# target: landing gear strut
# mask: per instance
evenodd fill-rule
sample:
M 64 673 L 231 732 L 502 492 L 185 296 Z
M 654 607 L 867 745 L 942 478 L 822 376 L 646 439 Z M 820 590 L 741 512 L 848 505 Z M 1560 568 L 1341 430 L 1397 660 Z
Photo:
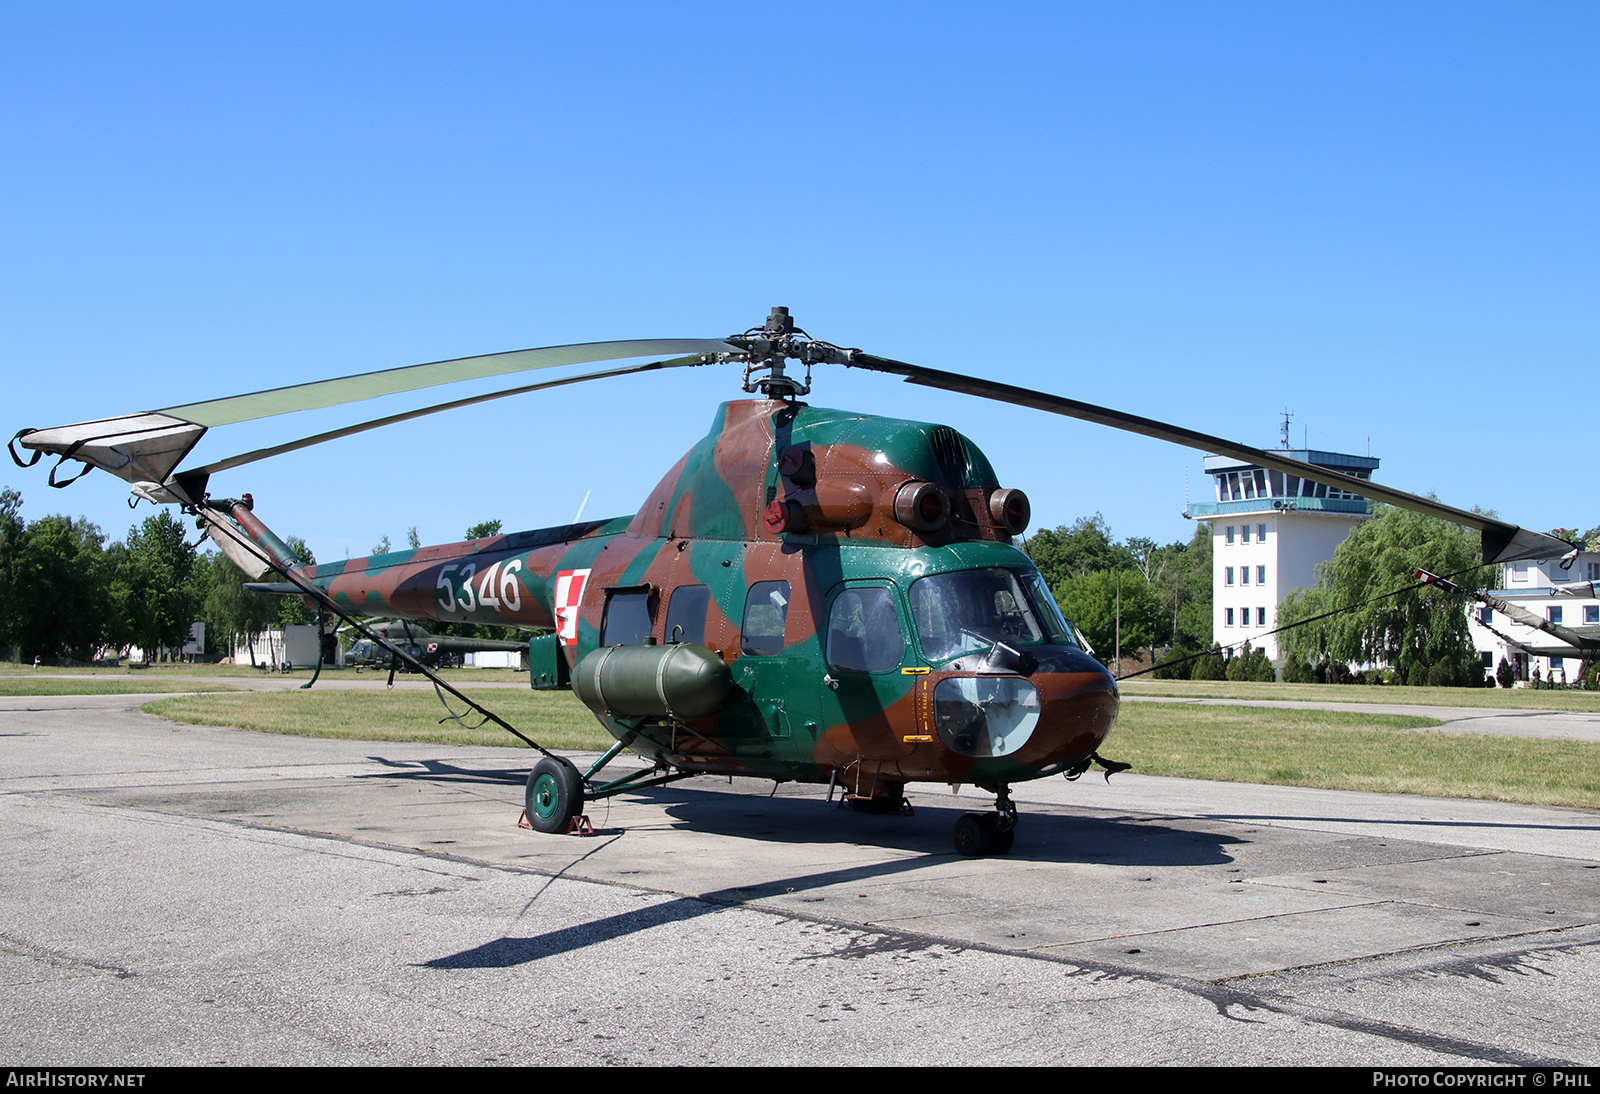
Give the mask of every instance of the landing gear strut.
M 1008 785 L 1003 783 L 993 788 L 997 795 L 996 810 L 985 814 L 970 813 L 962 815 L 956 822 L 953 833 L 954 848 L 962 856 L 1005 855 L 1012 849 L 1018 817 L 1016 807 L 1010 798 Z

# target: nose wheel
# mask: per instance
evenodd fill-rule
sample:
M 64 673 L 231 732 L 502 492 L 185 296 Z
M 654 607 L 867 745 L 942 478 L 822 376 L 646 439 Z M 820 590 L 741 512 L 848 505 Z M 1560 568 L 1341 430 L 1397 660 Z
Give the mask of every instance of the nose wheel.
M 996 810 L 988 813 L 964 813 L 956 822 L 953 832 L 953 843 L 958 854 L 969 857 L 989 855 L 1004 855 L 1010 852 L 1013 846 L 1018 814 L 1004 783 L 997 788 Z

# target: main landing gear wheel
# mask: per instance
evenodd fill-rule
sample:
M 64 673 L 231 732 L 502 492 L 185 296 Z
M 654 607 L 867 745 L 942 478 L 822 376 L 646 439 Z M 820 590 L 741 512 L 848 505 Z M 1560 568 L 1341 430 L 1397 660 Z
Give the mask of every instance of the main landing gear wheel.
M 963 856 L 980 856 L 988 851 L 992 834 L 992 814 L 986 815 L 970 813 L 961 816 L 954 825 L 953 838 L 955 850 Z
M 1018 815 L 1005 784 L 992 787 L 997 793 L 997 810 L 984 814 L 969 813 L 961 816 L 954 825 L 953 838 L 955 850 L 963 856 L 1006 855 L 1013 847 Z
M 1008 854 L 1014 845 L 1015 829 L 1014 824 L 1002 827 L 1001 814 L 992 812 L 985 814 L 968 813 L 959 818 L 954 828 L 953 839 L 955 850 L 963 856 L 1002 855 Z
M 550 833 L 564 833 L 568 831 L 573 818 L 581 812 L 584 797 L 582 779 L 575 767 L 567 759 L 556 757 L 545 757 L 535 766 L 530 774 L 526 791 L 526 811 L 528 822 L 538 831 Z

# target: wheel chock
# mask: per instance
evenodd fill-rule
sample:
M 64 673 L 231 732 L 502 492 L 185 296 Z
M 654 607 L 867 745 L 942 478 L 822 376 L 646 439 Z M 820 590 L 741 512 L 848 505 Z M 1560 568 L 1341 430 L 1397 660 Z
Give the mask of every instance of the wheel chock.
M 588 816 L 584 815 L 578 815 L 571 818 L 566 835 L 593 836 L 595 832 Z M 523 810 L 520 815 L 517 827 L 524 830 L 535 830 L 528 819 L 527 811 Z

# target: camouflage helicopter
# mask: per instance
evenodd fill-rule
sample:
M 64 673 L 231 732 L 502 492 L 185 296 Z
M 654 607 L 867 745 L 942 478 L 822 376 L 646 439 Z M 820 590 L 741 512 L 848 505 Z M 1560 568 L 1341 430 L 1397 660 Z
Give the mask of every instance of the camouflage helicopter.
M 457 655 L 473 652 L 523 652 L 528 642 L 477 638 L 433 633 L 407 620 L 367 620 L 364 626 L 391 643 L 401 645 L 407 654 L 427 667 L 436 667 Z M 383 644 L 372 638 L 361 637 L 354 640 L 345 656 L 346 664 L 365 667 L 385 667 L 394 663 L 394 656 Z M 267 586 L 253 583 L 245 586 L 253 591 L 303 596 L 299 587 L 287 582 Z
M 1118 683 L 1081 645 L 1032 562 L 1014 543 L 1031 519 L 1027 495 L 1004 484 L 978 447 L 952 427 L 808 406 L 813 364 L 833 364 L 899 375 L 907 381 L 1104 424 L 1247 461 L 1479 529 L 1485 563 L 1568 554 L 1573 546 L 1553 537 L 1258 449 L 1059 396 L 891 360 L 812 339 L 779 307 L 762 326 L 725 339 L 634 341 L 551 347 L 391 369 L 52 429 L 20 431 L 10 446 L 60 456 L 49 482 L 69 459 L 131 481 L 136 497 L 182 506 L 253 579 L 276 571 L 321 611 L 551 629 L 528 644 L 534 688 L 572 688 L 616 740 L 585 772 L 544 748 L 526 784 L 527 819 L 542 832 L 568 832 L 586 801 L 706 773 L 824 784 L 862 811 L 902 811 L 908 784 L 973 784 L 995 795 L 995 810 L 960 816 L 953 837 L 960 854 L 1007 853 L 1018 821 L 1010 784 L 1058 774 L 1074 779 L 1098 761 L 1109 772 L 1124 767 L 1098 755 L 1118 716 Z M 308 567 L 254 514 L 252 500 L 212 497 L 210 477 L 252 461 L 425 414 L 559 385 L 658 369 L 740 363 L 747 399 L 722 404 L 707 435 L 673 466 L 635 514 Z M 469 379 L 562 365 L 665 354 L 672 358 L 522 386 L 397 414 L 183 471 L 176 468 L 204 432 L 220 425 Z M 607 781 L 601 771 L 626 748 L 654 765 Z M 806 365 L 803 379 L 788 372 L 789 361 Z

